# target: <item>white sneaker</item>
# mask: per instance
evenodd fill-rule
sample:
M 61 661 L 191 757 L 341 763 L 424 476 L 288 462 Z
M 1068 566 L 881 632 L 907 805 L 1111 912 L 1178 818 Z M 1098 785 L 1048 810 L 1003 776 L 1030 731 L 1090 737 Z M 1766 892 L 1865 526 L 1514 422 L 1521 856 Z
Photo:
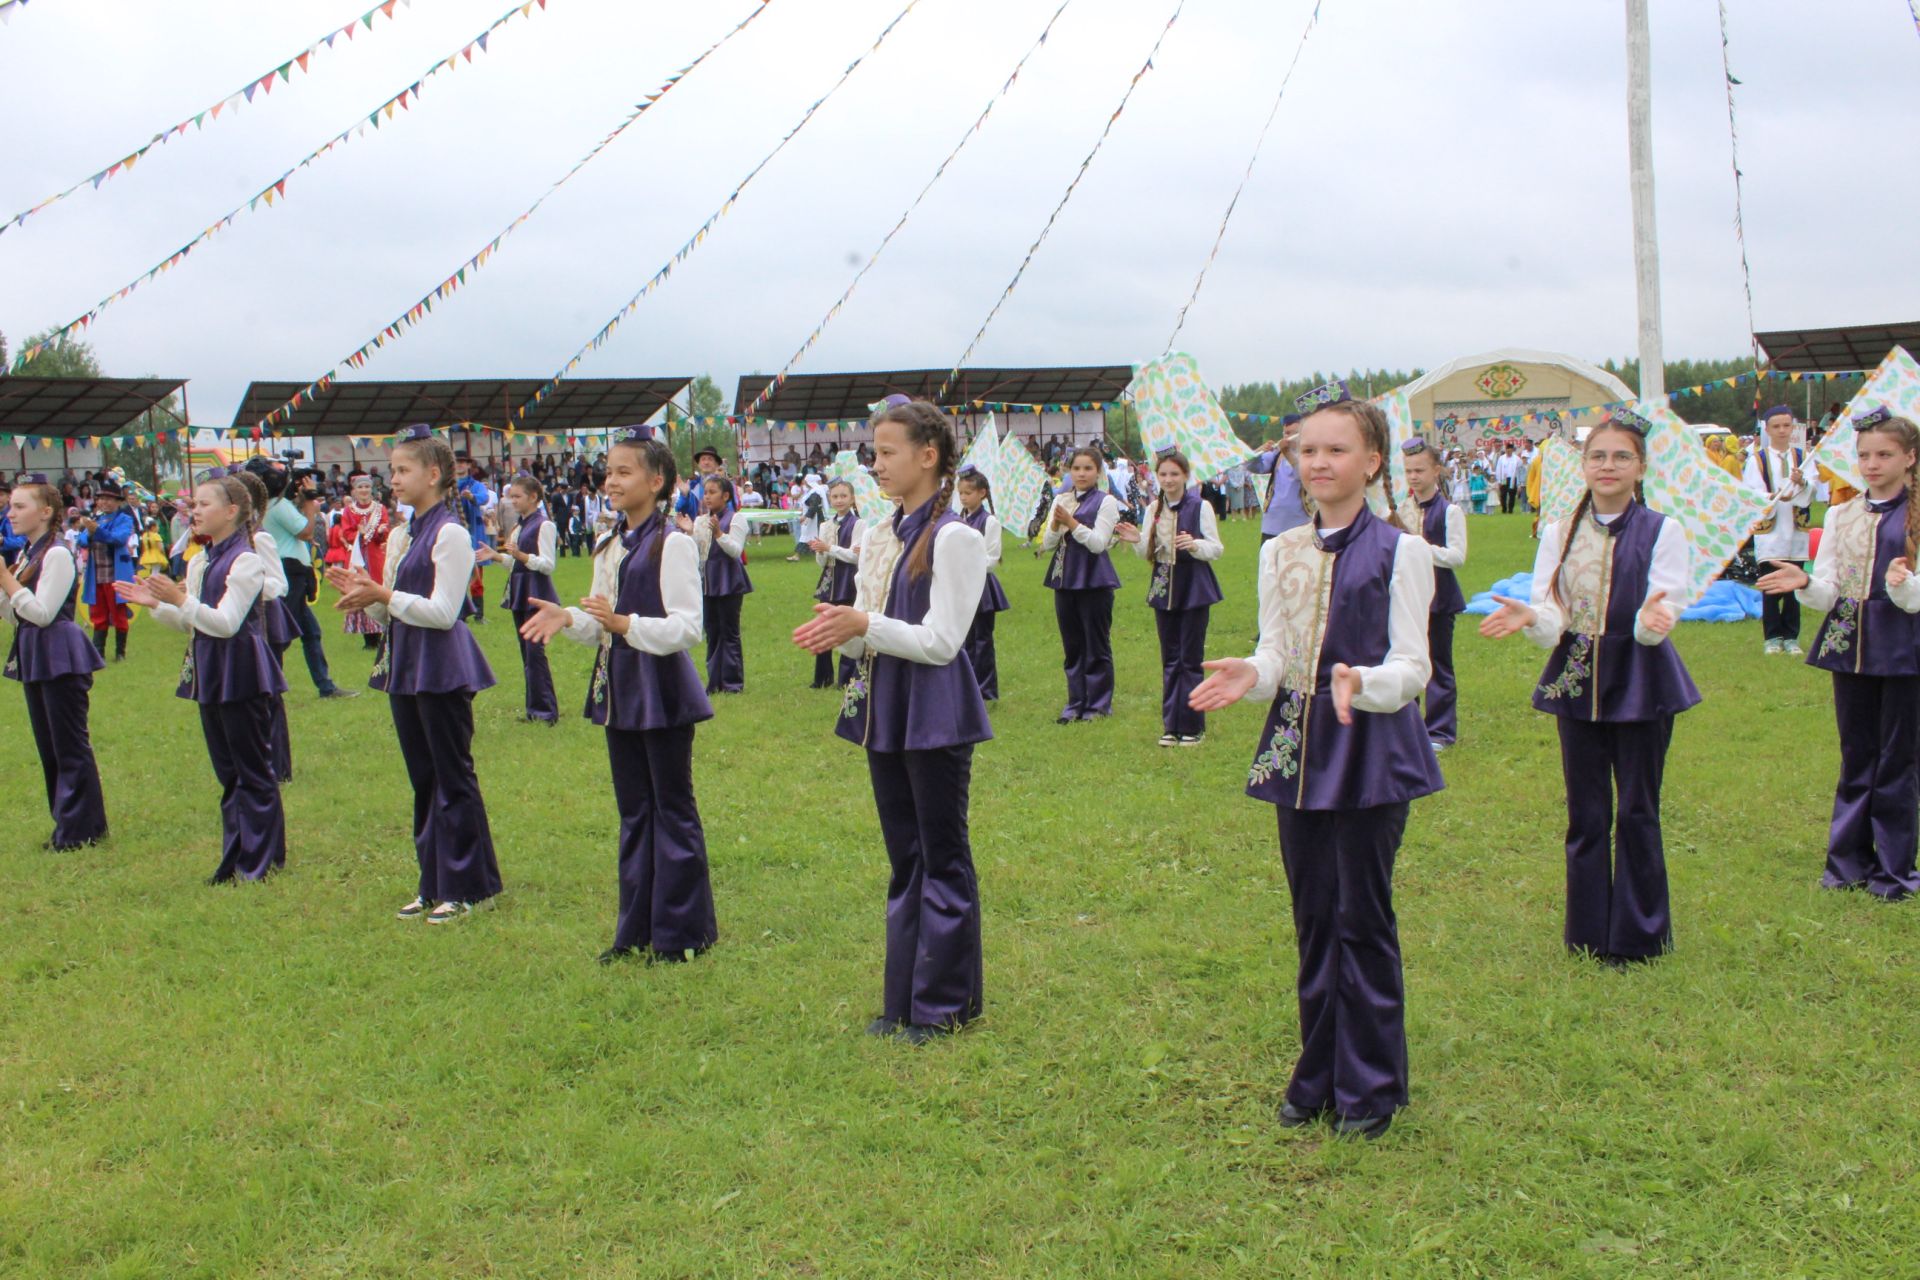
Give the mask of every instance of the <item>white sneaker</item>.
M 422 898 L 417 897 L 396 912 L 397 919 L 408 920 L 419 918 L 425 914 L 436 905 Z
M 427 924 L 432 925 L 450 923 L 470 915 L 473 910 L 472 904 L 452 902 L 441 902 L 427 915 Z
M 1767 655 L 1773 655 L 1785 652 L 1783 642 L 1778 639 L 1767 639 L 1763 647 L 1763 653 Z
M 1176 735 L 1167 733 L 1160 736 L 1158 745 L 1163 748 L 1176 746 L 1180 740 Z
M 1788 640 L 1783 643 L 1782 652 L 1787 655 L 1794 656 L 1804 656 L 1804 651 L 1800 645 L 1794 641 Z
M 1204 735 L 1184 735 L 1179 738 L 1179 745 L 1183 747 L 1194 747 L 1199 745 L 1203 742 Z

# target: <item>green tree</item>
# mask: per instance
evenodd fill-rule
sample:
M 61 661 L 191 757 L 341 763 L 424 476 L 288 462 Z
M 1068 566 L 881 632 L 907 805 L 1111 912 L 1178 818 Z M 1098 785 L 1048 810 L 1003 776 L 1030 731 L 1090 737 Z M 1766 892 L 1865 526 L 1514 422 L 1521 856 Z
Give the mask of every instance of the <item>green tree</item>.
M 736 470 L 738 462 L 738 438 L 735 429 L 723 422 L 689 422 L 687 413 L 670 403 L 666 412 L 670 446 L 682 476 L 693 474 L 692 455 L 698 449 L 710 447 L 720 452 L 729 470 Z M 692 383 L 690 394 L 693 418 L 712 419 L 725 413 L 725 394 L 709 375 L 701 374 Z
M 129 478 L 157 492 L 163 475 L 185 475 L 185 452 L 178 439 L 162 444 L 132 444 L 101 440 L 102 466 L 106 469 L 121 467 Z M 17 376 L 45 378 L 98 378 L 104 376 L 92 346 L 84 341 L 64 337 L 23 368 Z M 144 435 L 186 428 L 186 424 L 177 411 L 176 397 L 170 395 L 130 423 L 113 427 L 117 435 Z M 29 336 L 26 346 L 30 347 L 50 339 L 51 332 Z M 4 364 L 4 343 L 0 341 L 0 364 Z

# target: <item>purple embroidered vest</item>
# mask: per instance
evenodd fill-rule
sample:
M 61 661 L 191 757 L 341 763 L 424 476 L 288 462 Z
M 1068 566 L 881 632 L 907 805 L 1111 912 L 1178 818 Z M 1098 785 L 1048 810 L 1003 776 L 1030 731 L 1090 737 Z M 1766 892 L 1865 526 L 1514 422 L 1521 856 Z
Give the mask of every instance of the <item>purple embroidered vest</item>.
M 1594 521 L 1579 536 L 1592 537 L 1597 529 L 1604 529 L 1610 561 L 1603 578 L 1607 584 L 1601 635 L 1577 634 L 1570 626 L 1552 652 L 1533 695 L 1533 706 L 1542 712 L 1595 722 L 1641 722 L 1678 714 L 1699 703 L 1700 695 L 1669 638 L 1654 646 L 1642 645 L 1634 638 L 1635 623 L 1647 593 L 1653 552 L 1666 517 L 1634 501 L 1613 521 L 1603 526 Z
M 1161 610 L 1178 611 L 1208 607 L 1220 601 L 1223 597 L 1211 564 L 1196 558 L 1189 552 L 1177 551 L 1172 565 L 1161 563 L 1156 555 L 1152 560 L 1147 600 L 1150 606 Z M 1189 489 L 1176 508 L 1176 532 L 1187 534 L 1197 539 L 1200 535 L 1204 499 L 1194 489 Z M 1152 535 L 1150 527 L 1141 531 L 1142 539 Z M 1150 506 L 1148 520 L 1153 521 L 1153 510 Z
M 1334 552 L 1311 696 L 1282 686 L 1273 704 L 1250 775 L 1247 795 L 1273 804 L 1303 810 L 1351 810 L 1404 802 L 1442 790 L 1444 786 L 1417 702 L 1385 714 L 1354 709 L 1350 726 L 1338 723 L 1331 692 L 1331 672 L 1336 664 L 1373 667 L 1385 659 L 1389 646 L 1390 590 L 1398 541 L 1407 536 L 1363 507 L 1353 524 L 1321 540 L 1324 551 L 1309 551 L 1309 557 Z M 1309 574 L 1300 590 L 1315 590 L 1314 578 Z
M 513 560 L 501 608 L 517 613 L 530 609 L 533 601 L 559 602 L 550 573 L 534 572 L 518 561 Z M 538 552 L 540 528 L 548 522 L 544 509 L 537 509 L 521 522 L 515 533 L 516 548 L 529 556 Z
M 256 696 L 286 692 L 279 665 L 262 634 L 260 596 L 249 603 L 233 636 L 219 639 L 195 630 L 191 636 L 176 696 L 205 705 L 242 701 Z M 195 598 L 206 604 L 217 605 L 225 594 L 230 572 L 239 557 L 254 550 L 245 532 L 234 534 L 203 552 L 208 564 Z
M 703 571 L 703 593 L 707 596 L 727 596 L 748 594 L 753 590 L 743 559 L 728 554 L 719 548 L 717 542 L 710 548 Z M 717 530 L 730 533 L 738 516 L 737 510 L 730 506 L 722 511 Z
M 4 671 L 5 677 L 27 683 L 46 681 L 72 675 L 89 674 L 104 667 L 103 660 L 74 621 L 76 596 L 82 584 L 76 561 L 76 579 L 51 623 L 41 628 L 16 617 L 14 635 Z M 49 532 L 28 552 L 16 575 L 25 587 L 33 587 L 47 553 L 56 543 L 56 533 Z
M 1435 566 L 1435 591 L 1429 612 L 1437 614 L 1459 614 L 1465 611 L 1466 602 L 1455 573 L 1452 569 Z M 1422 533 L 1426 541 L 1434 546 L 1445 547 L 1447 541 L 1446 526 L 1450 504 L 1436 492 L 1434 499 L 1420 504 L 1422 511 Z
M 1867 512 L 1881 515 L 1875 535 L 1870 583 L 1866 599 L 1838 599 L 1816 633 L 1806 663 L 1829 671 L 1877 676 L 1907 676 L 1920 674 L 1920 615 L 1907 613 L 1888 598 L 1885 579 L 1888 567 L 1894 559 L 1905 555 L 1908 493 L 1880 503 L 1861 497 Z M 1834 536 L 1831 517 L 1826 537 Z
M 857 596 L 857 563 L 844 562 L 830 557 L 822 568 L 820 579 L 816 587 L 815 598 L 824 603 L 852 606 Z M 843 515 L 835 517 L 836 525 L 835 544 L 843 549 L 850 548 L 860 518 L 856 510 L 850 510 Z
M 457 619 L 450 629 L 416 628 L 391 615 L 368 685 L 395 696 L 460 692 L 475 693 L 495 685 L 493 673 L 464 621 Z M 416 514 L 409 527 L 411 541 L 394 574 L 393 590 L 424 597 L 431 596 L 437 574 L 431 555 L 441 529 L 455 519 L 443 501 L 424 514 Z
M 987 741 L 993 737 L 976 676 L 963 647 L 948 664 L 936 666 L 870 651 L 860 664 L 860 671 L 848 685 L 836 729 L 837 736 L 874 751 L 890 752 L 933 749 Z M 894 515 L 894 530 L 902 545 L 883 616 L 918 624 L 923 621 L 930 607 L 933 569 L 916 579 L 908 568 L 917 541 L 936 537 L 942 528 L 961 519 L 949 510 L 929 526 L 931 500 L 909 516 Z
M 1055 548 L 1045 581 L 1048 588 L 1066 590 L 1115 589 L 1121 584 L 1107 552 L 1096 555 L 1088 552 L 1074 536 L 1072 530 L 1066 530 Z M 1082 524 L 1091 527 L 1095 522 L 1103 503 L 1109 496 L 1104 487 L 1096 487 L 1080 498 L 1074 516 Z M 1050 509 L 1046 520 L 1051 520 Z
M 982 599 L 977 613 L 995 613 L 1009 610 L 1010 603 L 1004 588 L 996 573 L 989 569 L 983 589 Z M 984 504 L 979 509 L 971 514 L 962 513 L 960 517 L 968 526 L 985 536 L 987 532 L 987 522 L 990 514 Z
M 586 715 L 596 724 L 630 732 L 682 727 L 711 719 L 714 713 L 688 652 L 660 656 L 635 648 L 619 635 L 599 648 L 590 682 Z M 630 531 L 622 520 L 609 537 L 619 539 L 623 548 L 615 610 L 619 615 L 661 619 L 667 616 L 660 584 L 660 554 L 669 535 L 664 516 L 658 512 Z

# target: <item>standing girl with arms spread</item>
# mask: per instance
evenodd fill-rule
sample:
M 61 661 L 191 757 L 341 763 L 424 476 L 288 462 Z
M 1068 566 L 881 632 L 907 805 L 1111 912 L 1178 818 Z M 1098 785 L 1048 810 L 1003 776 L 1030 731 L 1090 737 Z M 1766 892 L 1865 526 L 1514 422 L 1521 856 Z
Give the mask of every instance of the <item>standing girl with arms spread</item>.
M 390 456 L 390 484 L 396 500 L 412 509 L 411 521 L 394 531 L 386 548 L 385 581 L 375 581 L 362 570 L 333 571 L 328 578 L 340 593 L 339 610 L 367 609 L 385 630 L 369 684 L 389 694 L 392 718 L 414 797 L 413 832 L 418 864 L 418 895 L 397 912 L 403 920 L 425 916 L 430 924 L 452 923 L 491 901 L 502 889 L 487 813 L 472 760 L 473 695 L 495 684 L 491 670 L 459 613 L 473 571 L 474 541 L 448 505 L 454 495 L 455 463 L 451 448 L 424 424 L 414 424 L 401 435 Z
M 956 490 L 964 522 L 982 535 L 986 547 L 988 572 L 978 611 L 966 640 L 965 649 L 978 681 L 983 699 L 991 703 L 998 698 L 997 661 L 994 638 L 997 613 L 1009 610 L 1009 600 L 997 574 L 1003 551 L 1002 527 L 991 507 L 991 490 L 987 478 L 977 470 L 969 468 L 959 474 Z
M 78 570 L 73 552 L 58 536 L 65 508 L 59 492 L 40 475 L 32 475 L 10 491 L 8 514 L 12 533 L 25 543 L 16 571 L 0 559 L 0 617 L 14 624 L 14 632 L 5 665 L 5 676 L 22 684 L 33 738 L 40 757 L 53 828 L 48 847 L 60 852 L 80 848 L 106 838 L 108 828 L 101 785 L 89 735 L 90 696 L 93 674 L 106 664 L 74 619 Z
M 514 618 L 523 663 L 525 694 L 523 717 L 527 720 L 557 723 L 559 714 L 545 644 L 531 642 L 524 634 L 525 623 L 534 615 L 538 602 L 558 602 L 552 578 L 556 562 L 557 528 L 547 517 L 542 502 L 545 490 L 538 480 L 523 471 L 508 486 L 508 498 L 519 519 L 516 529 L 499 547 L 478 549 L 477 554 L 492 562 L 510 562 L 511 568 L 502 607 Z
M 882 834 L 890 862 L 882 1013 L 867 1028 L 875 1036 L 900 1036 L 915 1045 L 959 1029 L 982 1012 L 981 908 L 968 831 L 968 807 L 973 746 L 992 737 L 984 702 L 962 646 L 985 587 L 986 553 L 980 536 L 950 510 L 958 449 L 950 421 L 933 405 L 892 396 L 874 420 L 874 478 L 900 506 L 892 518 L 870 529 L 861 560 L 857 606 L 815 605 L 814 618 L 794 631 L 794 642 L 815 654 L 837 647 L 860 662 L 859 674 L 848 685 L 835 733 L 866 750 Z
M 1243 698 L 1273 699 L 1246 793 L 1276 806 L 1281 854 L 1293 900 L 1302 1047 L 1279 1116 L 1282 1126 L 1298 1127 L 1330 1114 L 1340 1134 L 1376 1139 L 1409 1099 L 1403 975 L 1390 880 L 1412 801 L 1444 786 L 1414 703 L 1430 676 L 1426 630 L 1434 579 L 1429 545 L 1368 509 L 1367 486 L 1386 474 L 1389 427 L 1378 407 L 1349 399 L 1342 383 L 1303 396 L 1296 456 L 1303 487 L 1316 504 L 1314 520 L 1273 537 L 1260 550 L 1260 640 L 1252 658 L 1213 661 L 1191 700 L 1196 711 L 1219 710 Z
M 602 963 L 641 952 L 654 960 L 679 961 L 710 948 L 718 936 L 703 828 L 694 796 L 692 755 L 696 725 L 713 715 L 688 651 L 701 637 L 701 588 L 697 551 L 691 539 L 667 522 L 676 476 L 671 450 L 645 427 L 630 427 L 617 437 L 607 455 L 606 489 L 621 518 L 594 553 L 592 592 L 575 609 L 538 599 L 522 629 L 529 641 L 543 645 L 558 633 L 598 649 L 587 705 L 590 718 L 605 727 L 620 828 L 618 847 L 618 911 L 613 945 L 599 956 Z
M 850 480 L 836 479 L 828 489 L 827 496 L 832 514 L 809 545 L 822 572 L 815 591 L 816 601 L 850 607 L 856 599 L 856 571 L 867 525 L 857 512 L 855 491 Z M 823 689 L 845 685 L 855 668 L 852 659 L 839 658 L 837 677 L 833 651 L 827 650 L 817 654 L 812 689 Z
M 1075 450 L 1069 460 L 1070 489 L 1054 499 L 1041 549 L 1052 554 L 1044 584 L 1055 592 L 1056 617 L 1063 645 L 1068 696 L 1057 723 L 1089 720 L 1111 715 L 1114 679 L 1111 633 L 1113 597 L 1120 580 L 1107 554 L 1121 513 L 1120 503 L 1105 490 L 1105 469 L 1097 451 L 1089 447 Z
M 1660 816 L 1660 791 L 1675 717 L 1701 700 L 1669 637 L 1677 618 L 1675 603 L 1685 600 L 1691 576 L 1691 546 L 1682 525 L 1642 505 L 1637 495 L 1646 469 L 1648 420 L 1622 410 L 1591 430 L 1581 456 L 1586 487 L 1569 520 L 1541 528 L 1530 603 L 1496 597 L 1501 607 L 1481 623 L 1481 635 L 1498 639 L 1519 632 L 1552 652 L 1533 697 L 1534 708 L 1557 717 L 1568 813 L 1565 946 L 1617 966 L 1658 957 L 1673 945 Z
M 1465 610 L 1465 600 L 1455 572 L 1464 565 L 1467 553 L 1465 513 L 1439 491 L 1443 464 L 1435 448 L 1423 439 L 1415 438 L 1402 445 L 1404 469 L 1410 495 L 1400 511 L 1402 527 L 1423 537 L 1433 548 L 1435 587 L 1428 627 L 1432 673 L 1425 695 L 1424 718 L 1430 742 L 1437 752 L 1455 743 L 1458 736 L 1457 687 L 1453 661 L 1453 639 L 1456 617 Z
M 1799 603 L 1828 614 L 1813 642 L 1808 664 L 1831 672 L 1840 756 L 1823 887 L 1863 889 L 1891 902 L 1920 891 L 1916 867 L 1916 816 L 1920 801 L 1920 578 L 1915 572 L 1920 516 L 1915 508 L 1914 485 L 1920 481 L 1920 428 L 1882 407 L 1856 418 L 1858 464 L 1867 492 L 1829 509 L 1811 574 L 1792 561 L 1777 561 L 1756 586 L 1774 596 L 1797 590 Z
M 216 884 L 234 879 L 259 880 L 286 864 L 285 818 L 271 750 L 274 697 L 286 691 L 280 668 L 261 633 L 260 616 L 267 569 L 251 538 L 252 512 L 248 486 L 229 474 L 205 481 L 195 489 L 194 529 L 209 542 L 207 551 L 190 563 L 184 585 L 157 574 L 128 587 L 128 599 L 151 608 L 156 622 L 192 635 L 176 696 L 197 702 L 210 759 L 222 789 L 222 858 L 210 881 Z
M 1146 532 L 1127 522 L 1116 526 L 1115 536 L 1129 544 L 1152 565 L 1147 600 L 1155 615 L 1163 670 L 1163 734 L 1159 740 L 1161 747 L 1199 745 L 1205 733 L 1205 717 L 1190 704 L 1190 696 L 1204 679 L 1202 668 L 1210 608 L 1223 598 L 1210 563 L 1224 553 L 1214 508 L 1189 487 L 1190 465 L 1182 454 L 1171 450 L 1160 457 L 1155 472 L 1160 492 L 1148 509 Z

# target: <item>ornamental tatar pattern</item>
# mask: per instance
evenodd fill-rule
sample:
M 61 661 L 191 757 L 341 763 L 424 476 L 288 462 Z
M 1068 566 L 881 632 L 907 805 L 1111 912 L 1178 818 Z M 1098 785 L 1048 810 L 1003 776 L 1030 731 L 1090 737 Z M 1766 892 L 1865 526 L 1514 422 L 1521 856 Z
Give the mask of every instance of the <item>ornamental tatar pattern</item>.
M 1569 644 L 1559 676 L 1553 682 L 1540 684 L 1537 691 L 1543 699 L 1552 700 L 1562 698 L 1577 699 L 1583 696 L 1586 680 L 1591 676 L 1591 657 L 1593 640 L 1589 633 L 1574 634 Z
M 1590 528 L 1583 518 L 1561 563 L 1557 583 L 1559 596 L 1566 604 L 1566 630 L 1577 635 L 1592 636 L 1602 633 L 1606 606 L 1605 578 L 1614 540 L 1605 533 Z
M 1298 774 L 1303 724 L 1306 705 L 1306 694 L 1289 690 L 1267 747 L 1255 759 L 1250 770 L 1249 785 L 1261 785 L 1275 776 L 1290 779 Z

